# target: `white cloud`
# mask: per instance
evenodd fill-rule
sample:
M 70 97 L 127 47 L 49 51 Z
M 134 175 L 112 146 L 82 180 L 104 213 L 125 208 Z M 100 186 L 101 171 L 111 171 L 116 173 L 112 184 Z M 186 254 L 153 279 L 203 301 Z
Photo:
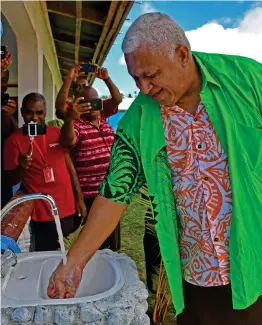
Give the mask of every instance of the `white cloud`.
M 153 5 L 149 2 L 145 1 L 141 6 L 142 12 L 142 14 L 151 13 L 151 12 L 155 12 L 157 11 Z
M 109 90 L 107 86 L 105 86 L 104 89 L 104 93 L 109 94 Z
M 124 59 L 124 54 L 123 54 L 118 61 L 119 65 L 126 65 L 125 58 Z
M 262 7 L 257 7 L 247 12 L 242 21 L 241 20 L 235 28 L 225 28 L 217 22 L 210 22 L 197 29 L 186 32 L 186 34 L 191 44 L 192 50 L 213 53 L 219 53 L 240 55 L 252 58 L 262 63 Z
M 102 93 L 100 89 L 96 87 L 93 88 L 97 91 L 99 97 L 103 96 L 102 95 Z

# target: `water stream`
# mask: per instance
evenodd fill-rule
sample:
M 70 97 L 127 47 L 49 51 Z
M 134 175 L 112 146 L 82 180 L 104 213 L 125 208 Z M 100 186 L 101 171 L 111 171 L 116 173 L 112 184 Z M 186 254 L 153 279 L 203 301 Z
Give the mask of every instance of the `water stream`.
M 66 253 L 64 243 L 62 230 L 59 216 L 60 215 L 56 214 L 54 216 L 56 227 L 57 229 L 59 242 L 61 250 L 63 261 L 64 266 L 67 262 L 67 260 Z

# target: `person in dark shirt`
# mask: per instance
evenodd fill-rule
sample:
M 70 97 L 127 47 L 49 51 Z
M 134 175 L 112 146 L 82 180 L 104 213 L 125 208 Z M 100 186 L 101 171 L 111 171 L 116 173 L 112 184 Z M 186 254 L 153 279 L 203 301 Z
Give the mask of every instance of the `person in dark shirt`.
M 10 200 L 13 194 L 12 191 L 12 186 L 3 168 L 3 148 L 5 140 L 17 129 L 17 126 L 13 116 L 17 109 L 17 105 L 15 101 L 10 99 L 9 98 L 6 104 L 3 99 L 3 95 L 6 94 L 8 87 L 9 74 L 9 70 L 7 70 L 11 67 L 12 61 L 12 55 L 7 51 L 5 57 L 1 61 L 1 208 Z

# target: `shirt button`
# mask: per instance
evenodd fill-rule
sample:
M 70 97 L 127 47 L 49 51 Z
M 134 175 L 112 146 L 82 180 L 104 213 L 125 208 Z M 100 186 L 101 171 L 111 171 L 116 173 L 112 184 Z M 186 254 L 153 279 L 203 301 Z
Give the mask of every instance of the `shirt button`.
M 199 143 L 198 148 L 201 149 L 202 147 L 201 143 L 200 145 Z
M 216 236 L 214 239 L 214 242 L 218 242 L 219 240 L 218 236 L 217 238 Z
M 204 180 L 207 181 L 208 181 L 208 177 L 205 177 Z
M 195 122 L 199 120 L 196 118 L 193 119 L 194 123 Z

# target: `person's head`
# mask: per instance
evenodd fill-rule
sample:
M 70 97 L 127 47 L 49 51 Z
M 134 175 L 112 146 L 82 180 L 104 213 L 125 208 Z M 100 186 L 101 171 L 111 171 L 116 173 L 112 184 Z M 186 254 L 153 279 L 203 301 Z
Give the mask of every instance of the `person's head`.
M 32 121 L 41 124 L 45 122 L 46 112 L 46 101 L 44 96 L 38 93 L 31 93 L 27 95 L 26 95 L 23 100 L 22 102 L 21 113 L 26 124 L 30 123 Z
M 195 64 L 191 53 L 190 44 L 182 28 L 170 17 L 165 14 L 159 13 L 149 13 L 139 17 L 130 27 L 127 32 L 123 41 L 122 47 L 125 57 L 129 74 L 133 77 L 138 88 L 145 94 L 152 96 L 160 104 L 173 106 L 191 89 L 195 76 Z
M 7 70 L 5 71 L 3 71 L 1 75 L 1 94 L 3 94 L 7 91 L 8 87 L 9 75 L 9 71 Z
M 84 86 L 82 93 L 81 92 L 81 97 L 84 97 L 85 100 L 92 99 L 98 99 L 99 97 L 97 92 L 93 87 L 89 86 L 85 87 Z M 98 117 L 100 113 L 99 111 L 91 110 L 87 115 L 86 113 L 84 117 L 89 120 L 94 120 Z
M 82 92 L 83 92 L 84 88 L 89 86 L 85 76 L 80 76 L 74 81 L 73 86 L 73 93 L 76 98 L 81 96 Z

